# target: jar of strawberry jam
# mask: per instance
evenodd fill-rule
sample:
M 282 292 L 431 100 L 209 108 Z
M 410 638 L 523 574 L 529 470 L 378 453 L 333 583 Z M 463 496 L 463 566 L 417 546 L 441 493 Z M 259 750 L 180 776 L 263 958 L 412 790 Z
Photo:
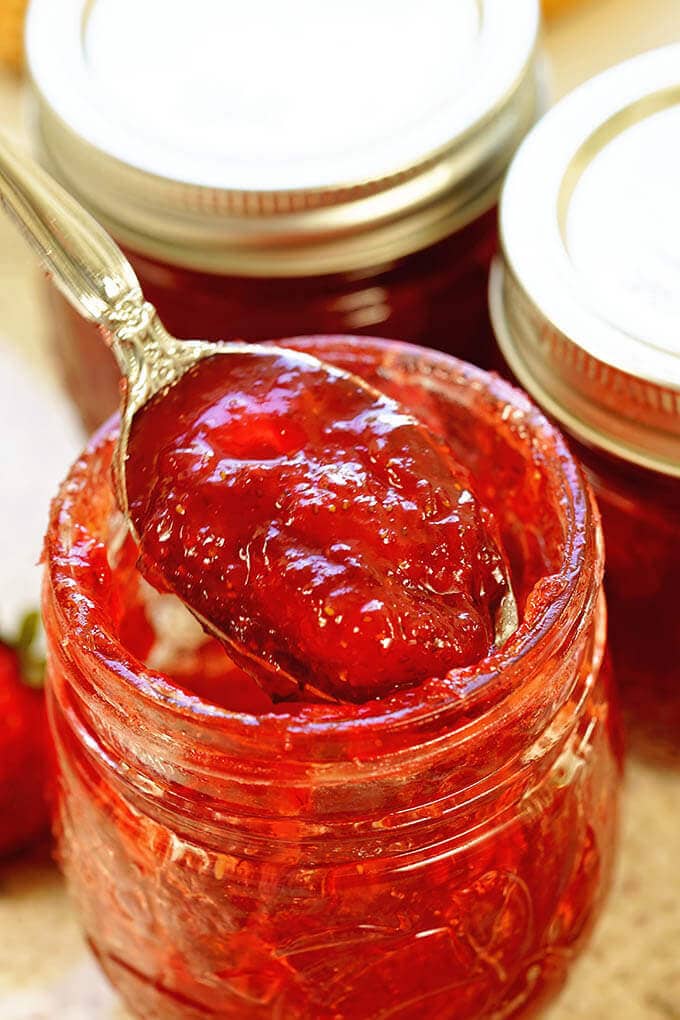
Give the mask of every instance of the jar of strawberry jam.
M 127 251 L 145 291 L 171 332 L 180 337 L 260 339 L 314 332 L 376 333 L 438 347 L 483 365 L 492 347 L 485 293 L 488 267 L 496 242 L 495 200 L 511 155 L 534 120 L 539 106 L 536 63 L 539 0 L 425 0 L 417 6 L 381 0 L 330 5 L 270 0 L 234 5 L 198 0 L 189 6 L 120 0 L 32 1 L 27 30 L 28 59 L 36 91 L 38 143 L 46 166 L 109 230 Z M 66 380 L 88 425 L 99 424 L 115 407 L 118 381 L 112 357 L 88 327 L 54 294 L 55 341 Z
M 597 510 L 584 477 L 559 434 L 521 393 L 503 381 L 440 353 L 371 338 L 309 338 L 285 342 L 357 373 L 411 408 L 448 443 L 474 477 L 477 496 L 497 517 L 520 614 L 520 626 L 503 646 L 478 663 L 362 704 L 270 702 L 189 619 L 183 606 L 143 584 L 111 494 L 110 469 L 115 423 L 103 427 L 77 462 L 54 504 L 45 550 L 44 612 L 49 648 L 49 701 L 59 764 L 57 827 L 61 859 L 91 945 L 133 1014 L 147 1020 L 187 1020 L 204 1016 L 303 1020 L 359 1020 L 389 1016 L 467 1020 L 528 1016 L 555 994 L 598 911 L 609 880 L 615 838 L 619 761 L 604 653 L 605 613 L 601 590 L 602 548 Z
M 557 105 L 527 139 L 510 172 L 501 205 L 502 260 L 494 269 L 491 287 L 492 314 L 501 351 L 514 376 L 567 431 L 595 489 L 602 513 L 607 549 L 606 591 L 610 612 L 611 651 L 634 744 L 653 755 L 680 760 L 680 630 L 677 614 L 680 567 L 680 256 L 680 203 L 677 182 L 680 177 L 680 70 L 680 45 L 642 55 L 591 80 Z

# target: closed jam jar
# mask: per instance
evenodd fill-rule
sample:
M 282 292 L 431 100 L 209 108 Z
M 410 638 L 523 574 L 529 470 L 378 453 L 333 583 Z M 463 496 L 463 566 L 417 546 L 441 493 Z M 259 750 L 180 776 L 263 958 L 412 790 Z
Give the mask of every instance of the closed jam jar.
M 492 317 L 501 352 L 513 375 L 565 429 L 586 469 L 601 508 L 606 545 L 605 587 L 608 601 L 610 646 L 632 746 L 645 755 L 680 764 L 680 626 L 678 620 L 678 587 L 680 575 L 680 373 L 679 198 L 680 152 L 676 143 L 680 127 L 680 46 L 670 46 L 635 58 L 591 80 L 557 105 L 525 141 L 510 171 L 500 210 L 502 256 L 493 269 L 491 287 Z
M 273 0 L 220 5 L 211 0 L 166 5 L 159 24 L 158 5 L 125 0 L 32 1 L 27 28 L 27 53 L 37 99 L 37 143 L 46 167 L 103 223 L 128 253 L 146 294 L 170 331 L 181 338 L 262 339 L 307 333 L 376 333 L 441 349 L 485 365 L 492 346 L 486 296 L 489 263 L 497 245 L 495 202 L 511 156 L 538 113 L 536 44 L 539 0 L 426 0 L 417 6 L 381 0 L 318 6 L 302 0 L 282 6 Z M 92 327 L 82 323 L 55 292 L 53 298 L 54 341 L 65 379 L 88 427 L 100 424 L 116 407 L 117 375 L 112 357 Z
M 92 948 L 133 1015 L 148 1020 L 197 1020 L 204 1017 L 327 1020 L 528 1018 L 557 993 L 600 908 L 610 877 L 616 830 L 619 751 L 604 654 L 603 552 L 597 509 L 584 477 L 561 436 L 520 392 L 498 378 L 437 352 L 369 338 L 308 338 L 283 342 L 350 369 L 417 410 L 421 420 L 443 434 L 474 477 L 477 494 L 499 522 L 522 622 L 505 645 L 482 662 L 363 705 L 279 704 L 276 711 L 255 711 L 239 684 L 224 683 L 235 670 L 218 646 L 203 636 L 174 597 L 154 594 L 141 580 L 111 492 L 110 466 L 116 421 L 100 430 L 72 470 L 55 502 L 45 548 L 44 616 L 49 647 L 48 698 L 58 760 L 57 825 L 60 858 Z

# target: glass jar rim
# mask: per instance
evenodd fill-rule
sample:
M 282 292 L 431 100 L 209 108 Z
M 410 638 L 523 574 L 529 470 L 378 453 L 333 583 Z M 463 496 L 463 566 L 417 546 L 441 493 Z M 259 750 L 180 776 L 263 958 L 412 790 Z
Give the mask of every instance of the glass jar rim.
M 456 733 L 501 710 L 508 695 L 518 689 L 514 679 L 547 659 L 559 642 L 563 622 L 570 612 L 586 616 L 595 605 L 601 582 L 603 554 L 598 511 L 583 475 L 561 434 L 522 392 L 503 379 L 450 356 L 408 344 L 374 338 L 308 337 L 279 341 L 295 347 L 318 350 L 321 343 L 331 352 L 335 343 L 360 358 L 375 355 L 395 365 L 419 362 L 424 386 L 446 385 L 472 387 L 485 409 L 489 422 L 502 419 L 517 441 L 534 449 L 542 444 L 546 454 L 542 462 L 559 490 L 559 500 L 567 523 L 557 596 L 543 603 L 528 626 L 526 619 L 502 649 L 475 666 L 450 671 L 442 693 L 423 704 L 423 684 L 415 687 L 407 698 L 402 694 L 325 716 L 318 705 L 307 715 L 264 714 L 252 715 L 222 708 L 187 693 L 161 673 L 150 668 L 133 656 L 109 628 L 98 623 L 84 635 L 82 621 L 88 597 L 78 589 L 78 565 L 69 562 L 69 547 L 74 538 L 72 513 L 91 459 L 112 443 L 113 418 L 94 435 L 71 471 L 53 505 L 45 552 L 45 599 L 55 606 L 63 632 L 78 632 L 85 637 L 78 645 L 78 656 L 124 684 L 152 708 L 170 718 L 261 747 L 332 736 L 347 738 L 354 732 L 412 733 L 431 724 L 436 731 L 450 733 L 457 716 L 462 722 Z M 63 578 L 55 584 L 53 575 L 61 573 Z

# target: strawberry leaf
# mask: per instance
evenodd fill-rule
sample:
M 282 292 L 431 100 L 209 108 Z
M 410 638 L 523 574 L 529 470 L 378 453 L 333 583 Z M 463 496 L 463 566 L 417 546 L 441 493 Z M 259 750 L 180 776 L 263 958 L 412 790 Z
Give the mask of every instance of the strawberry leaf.
M 21 622 L 17 637 L 11 644 L 18 656 L 22 680 L 30 687 L 38 689 L 42 688 L 44 684 L 45 660 L 38 650 L 39 640 L 41 630 L 40 623 L 40 614 L 36 609 L 25 614 Z

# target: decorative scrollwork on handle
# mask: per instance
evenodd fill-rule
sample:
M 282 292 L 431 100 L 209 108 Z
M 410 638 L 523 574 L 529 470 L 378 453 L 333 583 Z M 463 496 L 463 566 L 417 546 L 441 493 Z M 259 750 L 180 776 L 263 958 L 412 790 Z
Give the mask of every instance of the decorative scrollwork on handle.
M 106 317 L 115 336 L 121 340 L 134 342 L 138 337 L 144 337 L 148 332 L 153 318 L 156 314 L 155 308 L 148 302 L 144 301 L 140 303 L 138 297 L 133 293 L 128 292 L 117 299 L 106 313 Z

